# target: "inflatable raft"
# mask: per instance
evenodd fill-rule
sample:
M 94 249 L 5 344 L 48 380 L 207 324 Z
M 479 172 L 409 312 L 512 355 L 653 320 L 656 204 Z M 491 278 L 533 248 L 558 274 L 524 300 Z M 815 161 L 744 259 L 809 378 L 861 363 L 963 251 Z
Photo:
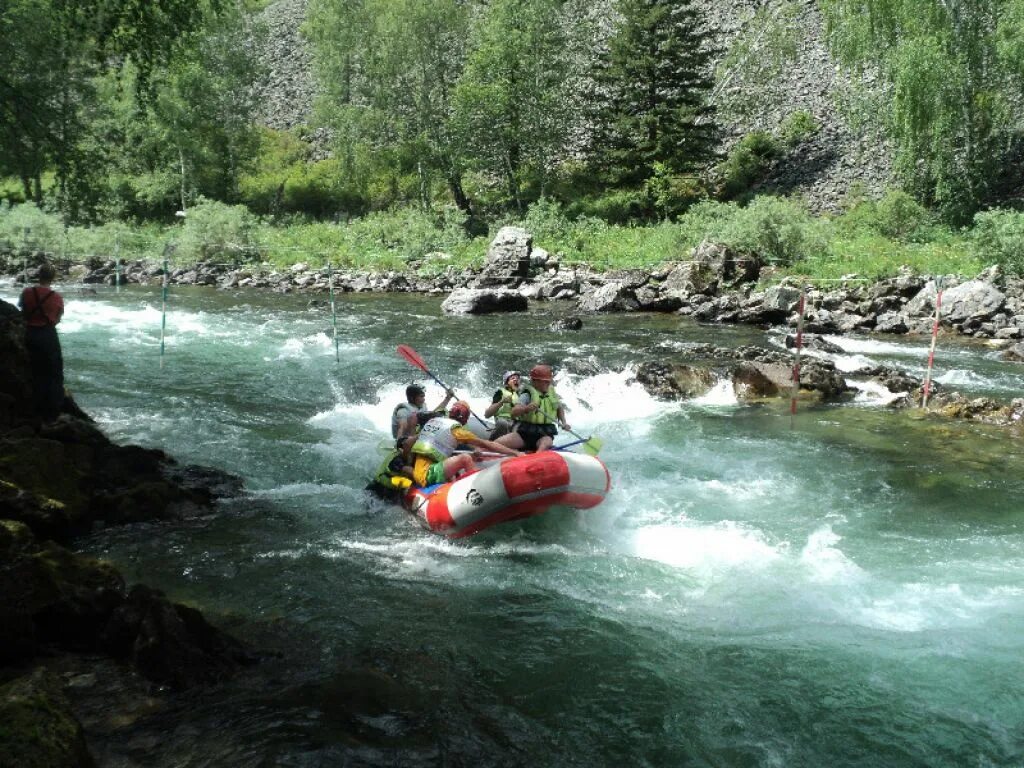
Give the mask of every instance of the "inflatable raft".
M 556 505 L 586 510 L 601 503 L 612 485 L 606 466 L 597 457 L 561 451 L 546 451 L 506 459 L 451 482 L 426 488 L 410 487 L 403 497 L 403 506 L 418 517 L 428 529 L 453 538 L 469 536 L 499 523 L 539 515 Z

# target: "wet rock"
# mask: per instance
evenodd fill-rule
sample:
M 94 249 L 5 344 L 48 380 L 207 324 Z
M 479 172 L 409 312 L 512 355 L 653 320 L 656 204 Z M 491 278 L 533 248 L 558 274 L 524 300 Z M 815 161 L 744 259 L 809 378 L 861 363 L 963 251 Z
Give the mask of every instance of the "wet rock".
M 1000 356 L 1003 360 L 1014 362 L 1024 362 L 1024 343 L 1019 343 L 1004 351 Z
M 525 311 L 528 306 L 527 299 L 519 293 L 509 290 L 477 289 L 463 288 L 454 290 L 441 305 L 442 310 L 447 314 L 482 314 Z
M 0 765 L 22 768 L 92 768 L 95 764 L 88 751 L 82 727 L 76 719 L 58 678 L 45 669 L 37 669 L 30 674 L 20 677 L 0 688 Z
M 989 283 L 973 280 L 950 289 L 943 294 L 943 304 L 942 316 L 951 323 L 960 323 L 970 320 L 982 320 L 990 318 L 1004 308 L 1006 296 L 994 286 Z
M 789 394 L 792 388 L 792 366 L 788 363 L 756 361 L 757 360 L 739 364 L 733 371 L 732 376 L 733 384 L 738 398 L 742 399 L 776 397 Z M 824 399 L 833 399 L 849 390 L 844 378 L 831 363 L 817 360 L 806 360 L 801 363 L 800 372 L 800 390 L 812 392 Z
M 594 376 L 600 374 L 606 370 L 595 356 L 589 356 L 584 358 L 576 357 L 567 357 L 562 361 L 561 370 L 580 376 Z
M 864 376 L 882 385 L 891 393 L 912 393 L 920 390 L 922 384 L 921 380 L 903 371 L 885 366 L 877 366 L 860 369 L 855 373 L 859 376 Z M 938 387 L 933 381 L 932 386 L 933 391 Z
M 645 285 L 636 291 L 635 296 L 640 310 L 650 312 L 675 312 L 683 306 L 683 299 L 677 295 L 665 295 L 658 287 L 651 285 Z
M 760 271 L 760 262 L 755 256 L 748 254 L 739 254 L 726 246 L 710 242 L 705 240 L 694 249 L 689 262 L 679 265 L 670 271 L 661 287 L 663 294 L 670 296 L 688 296 L 694 294 L 714 295 L 722 289 L 732 288 L 747 283 L 756 281 Z
M 713 388 L 718 379 L 711 369 L 681 364 L 669 364 L 661 362 L 644 362 L 637 367 L 636 379 L 653 397 L 663 400 L 675 400 L 690 399 L 705 394 Z
M 837 345 L 816 334 L 804 334 L 802 341 L 804 349 L 819 351 L 830 354 L 843 354 L 844 350 Z M 787 335 L 785 339 L 785 348 L 792 349 L 796 347 L 796 337 L 793 335 Z
M 894 312 L 887 312 L 877 316 L 875 324 L 875 330 L 880 333 L 894 333 L 898 334 L 907 333 L 908 327 L 905 318 L 902 314 Z
M 583 328 L 583 320 L 577 316 L 570 316 L 553 321 L 548 327 L 549 331 L 557 332 L 578 331 Z

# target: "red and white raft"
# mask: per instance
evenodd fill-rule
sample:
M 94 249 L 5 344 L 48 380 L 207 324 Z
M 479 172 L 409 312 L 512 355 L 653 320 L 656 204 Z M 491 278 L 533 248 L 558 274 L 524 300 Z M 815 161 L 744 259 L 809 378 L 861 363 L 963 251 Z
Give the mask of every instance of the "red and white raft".
M 607 468 L 597 457 L 569 452 L 546 451 L 506 459 L 451 482 L 425 488 L 411 487 L 403 497 L 403 506 L 418 517 L 429 529 L 452 538 L 469 536 L 499 523 L 539 515 L 556 505 L 586 510 L 601 503 L 610 489 L 611 481 Z

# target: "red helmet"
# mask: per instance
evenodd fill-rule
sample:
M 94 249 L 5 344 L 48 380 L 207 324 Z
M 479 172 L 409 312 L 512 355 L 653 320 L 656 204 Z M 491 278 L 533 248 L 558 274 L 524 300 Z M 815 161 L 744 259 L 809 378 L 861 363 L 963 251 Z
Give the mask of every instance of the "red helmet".
M 463 425 L 467 424 L 470 414 L 470 407 L 468 403 L 464 401 L 458 401 L 449 408 L 449 417 L 459 422 Z
M 544 364 L 538 364 L 533 367 L 530 372 L 530 378 L 534 381 L 541 381 L 552 382 L 553 379 L 551 366 Z

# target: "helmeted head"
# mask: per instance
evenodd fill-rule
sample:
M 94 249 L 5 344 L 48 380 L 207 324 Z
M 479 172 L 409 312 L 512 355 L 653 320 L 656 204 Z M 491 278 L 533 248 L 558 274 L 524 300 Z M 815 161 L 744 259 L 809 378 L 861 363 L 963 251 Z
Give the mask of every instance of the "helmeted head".
M 417 403 L 417 399 L 421 400 L 425 399 L 425 389 L 421 386 L 417 384 L 412 384 L 406 387 L 406 396 L 408 403 L 419 405 L 422 403 Z
M 552 367 L 545 364 L 537 364 L 531 369 L 530 374 L 531 382 L 535 388 L 544 390 L 553 383 Z
M 510 385 L 510 380 L 514 378 L 515 380 L 512 386 L 518 385 L 520 377 L 519 372 L 512 370 L 505 372 L 502 379 L 503 385 L 508 386 Z
M 470 407 L 468 403 L 464 401 L 458 401 L 449 408 L 449 417 L 457 421 L 463 425 L 467 424 L 470 414 Z

